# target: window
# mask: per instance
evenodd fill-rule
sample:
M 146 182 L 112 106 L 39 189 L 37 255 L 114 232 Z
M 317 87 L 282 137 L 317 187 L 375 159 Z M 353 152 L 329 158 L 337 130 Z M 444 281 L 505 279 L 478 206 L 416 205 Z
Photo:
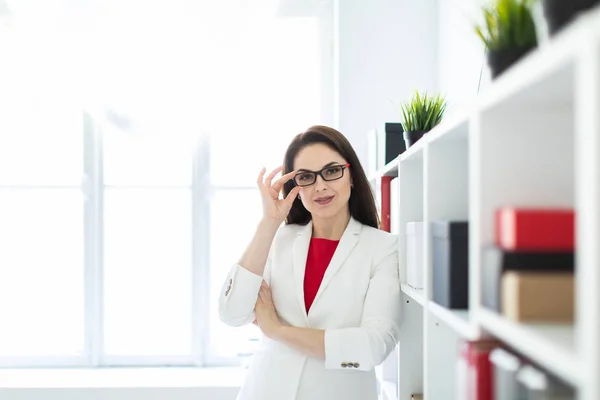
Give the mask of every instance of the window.
M 3 327 L 0 331 L 0 353 L 12 356 L 62 355 L 77 356 L 82 355 L 84 347 L 83 338 L 83 271 L 81 267 L 82 255 L 82 205 L 80 192 L 76 189 L 64 188 L 4 188 L 0 197 L 0 240 L 4 245 L 0 254 L 0 265 L 11 267 L 0 270 L 0 315 Z
M 192 244 L 192 152 L 186 141 L 178 139 L 177 135 L 134 135 L 120 131 L 102 130 L 103 150 L 103 297 L 104 353 L 107 358 L 153 356 L 191 358 L 192 346 L 192 283 L 193 271 Z
M 0 318 L 2 325 L 0 332 L 0 356 L 5 357 L 23 357 L 28 358 L 60 356 L 76 359 L 84 356 L 84 287 L 83 250 L 84 225 L 83 198 L 81 188 L 81 172 L 83 168 L 83 138 L 81 134 L 81 115 L 65 102 L 58 102 L 41 94 L 27 98 L 21 92 L 8 101 L 3 100 L 0 104 L 1 115 L 0 120 Z M 15 77 L 12 84 L 24 83 Z
M 156 113 L 158 107 L 168 106 L 163 116 L 151 115 L 150 122 L 137 129 L 120 128 L 103 119 L 106 114 L 84 111 L 72 69 L 64 68 L 74 60 L 51 58 L 46 43 L 34 43 L 31 34 L 13 32 L 12 41 L 0 42 L 0 52 L 8 62 L 0 65 L 0 188 L 0 321 L 0 366 L 197 365 L 239 364 L 252 350 L 259 331 L 257 327 L 229 328 L 219 321 L 216 302 L 225 276 L 251 239 L 262 212 L 255 180 L 261 167 L 274 168 L 282 163 L 284 150 L 294 135 L 311 125 L 330 121 L 321 98 L 330 91 L 323 71 L 330 62 L 325 56 L 329 41 L 321 17 L 274 17 L 256 13 L 244 23 L 241 31 L 218 43 L 235 43 L 233 47 L 205 47 L 197 65 L 216 57 L 221 61 L 199 70 L 173 61 L 165 66 L 137 64 L 145 76 L 160 81 L 155 94 L 137 83 L 124 103 L 134 105 L 134 119 Z M 209 94 L 200 96 L 187 93 L 183 84 L 189 80 Z M 168 77 L 179 71 L 178 89 L 169 88 Z M 114 87 L 126 84 L 127 76 L 122 76 Z M 22 46 L 32 46 L 29 54 L 21 51 Z M 131 44 L 140 38 L 121 38 Z M 97 71 L 113 68 L 105 63 Z

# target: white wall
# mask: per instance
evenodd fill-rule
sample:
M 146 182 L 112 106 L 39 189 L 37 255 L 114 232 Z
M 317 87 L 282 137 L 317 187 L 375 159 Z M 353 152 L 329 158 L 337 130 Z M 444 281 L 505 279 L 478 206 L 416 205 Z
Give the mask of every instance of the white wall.
M 384 122 L 399 122 L 399 102 L 408 99 L 415 89 L 432 91 L 438 88 L 437 33 L 437 0 L 334 0 L 334 71 L 335 127 L 348 137 L 359 154 L 362 164 L 366 164 L 367 143 L 366 134 L 371 128 L 383 126 Z
M 474 101 L 478 93 L 478 87 L 482 93 L 489 84 L 489 70 L 486 65 L 484 45 L 475 34 L 475 27 L 480 17 L 480 7 L 484 0 L 334 0 L 334 82 L 335 126 L 351 140 L 364 164 L 366 163 L 367 149 L 366 133 L 373 128 L 382 128 L 384 122 L 399 122 L 399 102 L 408 98 L 415 89 L 437 92 L 446 96 L 448 103 L 448 116 Z
M 481 84 L 482 93 L 489 81 L 489 71 L 486 64 L 484 51 L 485 47 L 475 32 L 475 27 L 480 16 L 480 5 L 483 0 L 439 0 L 438 19 L 438 67 L 439 89 L 442 94 L 447 96 L 448 104 L 448 114 L 458 111 L 473 101 L 477 96 L 480 74 L 482 75 Z

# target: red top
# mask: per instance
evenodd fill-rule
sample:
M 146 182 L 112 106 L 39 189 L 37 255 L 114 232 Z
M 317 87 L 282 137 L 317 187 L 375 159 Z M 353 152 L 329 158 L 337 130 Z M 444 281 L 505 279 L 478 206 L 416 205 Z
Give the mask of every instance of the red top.
M 308 313 L 315 297 L 321 284 L 323 277 L 337 247 L 339 241 L 320 238 L 311 238 L 308 253 L 305 271 L 304 284 L 304 296 L 306 311 Z

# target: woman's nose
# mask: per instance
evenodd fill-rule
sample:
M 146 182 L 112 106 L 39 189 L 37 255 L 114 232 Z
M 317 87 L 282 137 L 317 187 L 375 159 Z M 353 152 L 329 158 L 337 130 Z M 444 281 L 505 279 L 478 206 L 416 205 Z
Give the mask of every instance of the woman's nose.
M 319 191 L 326 190 L 327 186 L 327 184 L 325 180 L 319 175 L 317 175 L 315 182 L 315 190 Z

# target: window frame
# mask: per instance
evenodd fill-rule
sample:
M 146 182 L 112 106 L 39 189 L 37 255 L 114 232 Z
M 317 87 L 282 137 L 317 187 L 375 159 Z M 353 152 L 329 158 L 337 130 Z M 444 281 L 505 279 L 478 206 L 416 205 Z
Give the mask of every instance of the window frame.
M 104 340 L 103 331 L 104 312 L 103 307 L 103 238 L 104 198 L 105 190 L 112 187 L 104 184 L 102 173 L 103 169 L 103 158 L 102 125 L 90 124 L 94 127 L 87 136 L 89 145 L 86 154 L 89 166 L 85 174 L 90 183 L 89 198 L 90 206 L 88 224 L 90 232 L 89 250 L 90 260 L 86 259 L 86 293 L 89 297 L 86 306 L 86 338 L 88 361 L 87 366 L 100 367 L 123 366 L 152 366 L 156 367 L 169 366 L 206 366 L 204 359 L 205 325 L 208 321 L 208 298 L 202 294 L 207 291 L 209 267 L 207 257 L 209 253 L 208 244 L 208 231 L 207 226 L 209 206 L 206 195 L 210 177 L 209 168 L 209 147 L 205 135 L 198 135 L 192 155 L 192 180 L 190 188 L 192 213 L 192 313 L 191 352 L 188 356 L 174 355 L 148 356 L 117 356 L 105 354 L 103 347 Z M 146 188 L 160 188 L 165 186 L 139 186 Z

